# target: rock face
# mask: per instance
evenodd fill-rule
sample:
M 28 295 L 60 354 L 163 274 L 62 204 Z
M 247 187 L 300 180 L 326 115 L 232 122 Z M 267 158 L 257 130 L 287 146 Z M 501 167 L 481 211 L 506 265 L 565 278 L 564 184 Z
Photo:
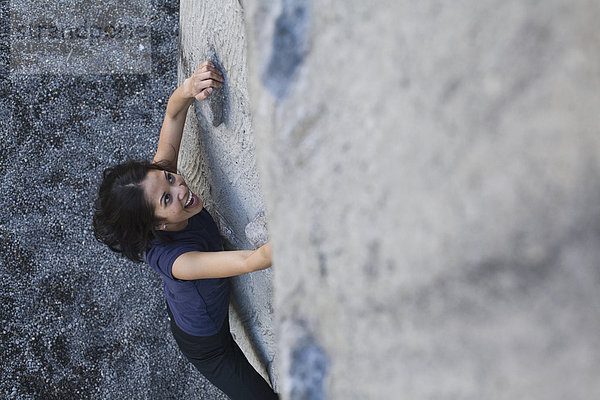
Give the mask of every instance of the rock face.
M 180 154 L 180 169 L 190 187 L 204 199 L 206 207 L 220 226 L 222 234 L 229 242 L 228 247 L 238 249 L 252 249 L 265 242 L 267 229 L 263 213 L 264 208 L 254 152 L 254 140 L 249 107 L 244 19 L 243 9 L 238 1 L 201 1 L 182 0 L 180 4 L 180 31 L 179 82 L 189 76 L 205 60 L 210 60 L 222 70 L 225 80 L 223 87 L 215 91 L 207 101 L 195 104 L 188 114 Z M 271 271 L 267 270 L 233 278 L 234 294 L 231 323 L 234 336 L 253 365 L 268 379 L 268 375 L 276 382 L 272 368 L 275 351 L 275 340 L 273 326 Z
M 390 399 L 399 397 L 413 399 L 536 399 L 599 398 L 600 331 L 600 113 L 600 27 L 600 3 L 593 1 L 564 2 L 470 1 L 450 4 L 434 1 L 393 1 L 375 4 L 362 1 L 260 0 L 243 2 L 247 29 L 250 93 L 265 200 L 275 252 L 275 313 L 278 339 L 280 386 L 285 399 Z M 208 36 L 218 24 L 204 27 Z

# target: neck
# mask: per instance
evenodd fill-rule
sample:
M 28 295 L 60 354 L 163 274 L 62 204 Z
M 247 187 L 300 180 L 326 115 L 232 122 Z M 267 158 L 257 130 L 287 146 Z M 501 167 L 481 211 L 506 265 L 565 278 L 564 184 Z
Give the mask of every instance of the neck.
M 187 220 L 174 224 L 167 224 L 167 229 L 166 227 L 165 231 L 178 231 L 182 230 L 186 228 L 188 224 L 188 220 L 186 219 Z

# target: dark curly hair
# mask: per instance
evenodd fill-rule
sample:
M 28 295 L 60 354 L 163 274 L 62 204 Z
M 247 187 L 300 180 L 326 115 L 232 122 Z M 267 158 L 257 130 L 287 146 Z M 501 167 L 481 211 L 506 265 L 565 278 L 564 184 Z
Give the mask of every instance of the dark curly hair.
M 123 255 L 133 261 L 138 262 L 144 262 L 144 254 L 153 240 L 165 238 L 154 228 L 159 223 L 152 206 L 145 197 L 141 184 L 150 170 L 163 170 L 174 172 L 171 168 L 164 164 L 132 160 L 105 169 L 103 173 L 103 180 L 99 187 L 98 197 L 94 205 L 93 227 L 95 238 L 104 243 L 112 250 Z

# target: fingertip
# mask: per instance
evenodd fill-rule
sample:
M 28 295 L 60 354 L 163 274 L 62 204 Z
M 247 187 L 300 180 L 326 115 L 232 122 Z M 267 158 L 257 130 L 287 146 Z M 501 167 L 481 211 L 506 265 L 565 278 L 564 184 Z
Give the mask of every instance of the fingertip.
M 195 96 L 196 100 L 200 101 L 206 99 L 212 92 L 212 88 L 209 87 L 209 88 L 204 89 L 199 93 Z

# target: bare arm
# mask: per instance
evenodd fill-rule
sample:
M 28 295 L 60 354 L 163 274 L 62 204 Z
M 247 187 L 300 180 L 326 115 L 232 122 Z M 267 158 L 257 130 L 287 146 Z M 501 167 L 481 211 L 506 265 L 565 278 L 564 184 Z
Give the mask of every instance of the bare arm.
M 178 279 L 185 280 L 228 277 L 265 269 L 271 266 L 271 247 L 269 242 L 256 250 L 252 251 L 245 250 L 237 251 L 205 252 L 188 252 L 183 254 L 176 259 L 172 268 L 172 276 Z
M 181 139 L 188 109 L 195 99 L 200 101 L 206 99 L 211 93 L 213 87 L 220 87 L 223 81 L 221 72 L 216 69 L 212 63 L 204 61 L 191 77 L 186 79 L 173 93 L 168 102 L 159 138 L 158 147 L 153 162 L 160 162 L 165 163 L 170 166 L 173 170 L 177 170 L 177 161 Z

